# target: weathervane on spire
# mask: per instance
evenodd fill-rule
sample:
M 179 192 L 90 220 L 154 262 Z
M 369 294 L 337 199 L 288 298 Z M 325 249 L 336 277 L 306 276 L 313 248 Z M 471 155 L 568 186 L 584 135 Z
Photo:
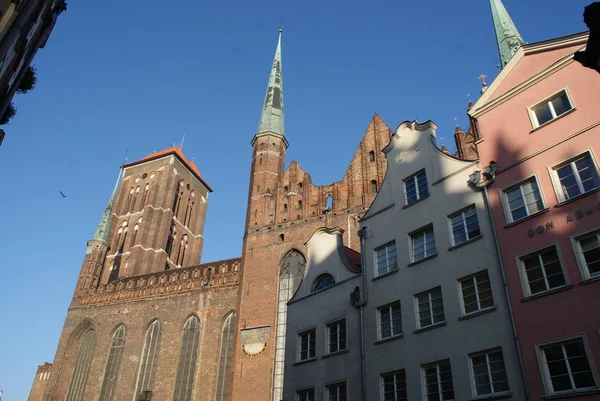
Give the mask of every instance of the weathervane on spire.
M 478 78 L 482 83 L 481 95 L 482 94 L 487 90 L 487 85 L 486 81 L 485 81 L 487 77 L 485 74 L 481 74 Z

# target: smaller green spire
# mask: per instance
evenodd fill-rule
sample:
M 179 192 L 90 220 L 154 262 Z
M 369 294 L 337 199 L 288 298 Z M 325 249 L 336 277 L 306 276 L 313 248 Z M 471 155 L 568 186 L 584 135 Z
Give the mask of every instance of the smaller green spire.
M 501 65 L 500 68 L 504 68 L 508 63 L 512 57 L 519 49 L 525 43 L 511 18 L 501 0 L 490 0 L 490 3 L 497 41 Z
M 269 79 L 268 85 L 257 134 L 269 132 L 284 136 L 284 116 L 282 72 L 281 49 L 282 28 L 280 28 L 277 46 Z
M 108 244 L 108 238 L 110 227 L 110 221 L 113 207 L 116 196 L 122 175 L 123 169 L 120 169 L 116 184 L 114 188 L 108 203 L 106 207 L 92 239 L 96 241 L 101 241 Z

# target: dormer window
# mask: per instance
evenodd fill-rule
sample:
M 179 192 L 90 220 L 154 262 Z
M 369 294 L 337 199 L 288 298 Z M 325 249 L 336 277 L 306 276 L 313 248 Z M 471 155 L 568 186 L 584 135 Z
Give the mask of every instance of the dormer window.
M 313 283 L 312 287 L 311 292 L 317 292 L 334 285 L 335 281 L 334 277 L 331 274 L 325 273 L 318 276 Z
M 540 103 L 530 108 L 530 115 L 534 128 L 537 128 L 559 117 L 574 108 L 571 100 L 565 88 L 561 91 Z

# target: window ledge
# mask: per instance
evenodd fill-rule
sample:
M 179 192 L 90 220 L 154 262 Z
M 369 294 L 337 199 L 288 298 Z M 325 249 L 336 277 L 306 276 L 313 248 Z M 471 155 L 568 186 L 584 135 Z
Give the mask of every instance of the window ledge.
M 317 357 L 313 357 L 305 360 L 298 361 L 293 364 L 294 366 L 303 364 L 317 361 L 318 358 Z
M 531 130 L 530 133 L 531 134 L 541 129 L 558 120 L 570 114 L 575 111 L 576 111 L 576 108 L 575 107 L 569 110 L 557 117 L 548 121 L 541 125 Z
M 400 270 L 397 268 L 395 269 L 390 271 L 386 273 L 380 275 L 373 278 L 372 281 L 375 281 L 392 275 L 398 272 Z
M 437 323 L 426 327 L 415 330 L 413 333 L 416 334 L 431 330 L 447 325 L 447 322 L 445 321 L 443 322 Z
M 496 394 L 477 397 L 476 398 L 472 398 L 471 401 L 491 401 L 512 398 L 513 394 L 510 392 L 505 392 L 507 393 L 502 393 Z
M 374 345 L 377 345 L 393 341 L 395 340 L 404 338 L 404 334 L 399 334 L 397 335 L 391 336 L 374 342 Z
M 430 196 L 430 194 L 425 195 L 427 196 L 422 197 L 419 199 L 411 203 L 409 203 L 401 207 L 403 208 L 400 209 L 406 209 L 421 202 L 422 201 L 429 198 Z
M 578 391 L 562 394 L 553 395 L 541 397 L 545 400 L 550 400 L 567 398 L 594 395 L 600 394 L 600 390 L 598 389 L 594 389 L 592 390 L 582 391 Z
M 553 207 L 557 208 L 578 200 L 598 192 L 600 191 L 600 187 L 595 189 L 594 189 L 576 196 L 574 197 L 558 203 Z
M 438 253 L 431 255 L 418 260 L 414 262 L 408 264 L 407 267 L 411 267 L 427 261 L 432 259 L 438 256 L 440 254 Z
M 600 281 L 600 275 L 593 277 L 581 281 L 578 283 L 583 285 L 598 281 Z
M 559 292 L 573 288 L 573 284 L 567 284 L 562 286 L 533 295 L 522 298 L 521 301 L 524 302 L 539 298 Z
M 452 251 L 459 248 L 467 245 L 477 241 L 483 238 L 483 236 L 482 234 L 478 236 L 461 243 L 448 248 L 448 251 Z
M 349 352 L 349 349 L 347 348 L 345 349 L 327 354 L 322 356 L 321 359 L 324 359 L 336 356 L 343 354 L 345 354 Z
M 485 309 L 470 313 L 465 315 L 458 318 L 458 320 L 466 320 L 475 317 L 492 312 L 497 310 L 497 306 L 493 306 Z
M 514 226 L 525 221 L 532 219 L 549 211 L 550 209 L 551 208 L 546 208 L 539 211 L 517 220 L 505 225 L 504 228 L 509 228 Z

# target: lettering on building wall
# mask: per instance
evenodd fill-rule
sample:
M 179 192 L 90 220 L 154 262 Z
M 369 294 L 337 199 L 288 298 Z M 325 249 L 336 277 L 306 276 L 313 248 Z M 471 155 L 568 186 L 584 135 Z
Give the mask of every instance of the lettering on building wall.
M 544 225 L 540 225 L 535 228 L 529 229 L 528 232 L 528 237 L 532 237 L 536 235 L 537 234 L 541 234 L 554 228 L 554 224 L 552 220 Z
M 600 210 L 600 203 L 598 203 L 595 208 L 593 207 L 582 210 L 578 210 L 573 214 L 569 214 L 567 217 L 567 223 L 571 222 L 575 220 L 578 220 L 586 216 L 588 216 L 595 213 L 597 209 L 599 212 Z

